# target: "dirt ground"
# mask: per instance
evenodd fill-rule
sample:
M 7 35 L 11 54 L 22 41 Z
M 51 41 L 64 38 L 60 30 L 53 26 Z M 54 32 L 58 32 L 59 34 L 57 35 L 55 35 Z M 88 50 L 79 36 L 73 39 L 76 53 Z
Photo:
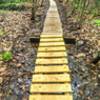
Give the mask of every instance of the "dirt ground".
M 98 63 L 94 64 L 92 62 L 95 58 L 97 56 L 97 52 L 99 52 L 100 50 L 100 26 L 97 27 L 97 26 L 90 23 L 90 21 L 86 20 L 84 20 L 84 23 L 80 26 L 77 22 L 75 18 L 75 15 L 67 16 L 66 17 L 66 13 L 68 13 L 68 10 L 69 8 L 61 2 L 60 2 L 56 0 L 62 23 L 63 30 L 64 34 L 64 37 L 75 38 L 76 40 L 76 44 L 66 45 L 68 51 L 69 61 L 69 66 L 72 72 L 72 87 L 74 95 L 74 100 L 100 100 L 100 71 L 99 73 L 100 67 L 100 60 Z
M 30 84 L 31 84 L 32 72 L 34 69 L 34 65 L 37 51 L 37 47 L 32 47 L 34 46 L 30 43 L 29 38 L 32 36 L 39 36 L 42 31 L 44 21 L 49 4 L 48 2 L 44 2 L 43 6 L 38 9 L 37 13 L 36 22 L 31 21 L 31 11 L 32 5 L 30 4 L 27 6 L 31 8 L 25 11 L 8 11 L 1 13 L 0 11 L 0 29 L 1 29 L 6 33 L 2 36 L 0 36 L 0 53 L 1 53 L 6 50 L 10 50 L 13 54 L 13 58 L 12 60 L 8 62 L 4 62 L 0 60 L 0 100 L 28 100 Z M 99 43 L 100 37 L 100 27 L 96 27 L 98 26 L 92 24 L 88 21 L 84 21 L 84 24 L 81 26 L 77 23 L 74 16 L 72 16 L 66 17 L 67 9 L 63 4 L 57 1 L 58 8 L 62 23 L 63 30 L 64 34 L 64 37 L 74 38 L 76 39 L 76 43 L 71 45 L 66 45 L 69 59 L 69 66 L 72 72 L 72 86 L 74 98 L 74 100 L 100 100 L 100 62 L 99 62 L 95 64 L 92 63 L 93 59 L 95 59 L 96 56 L 98 51 L 100 51 L 100 41 Z
M 42 5 L 37 11 L 36 17 L 36 21 L 34 23 L 31 19 L 31 14 L 32 4 L 27 4 L 23 5 L 25 6 L 27 10 L 23 11 L 2 11 L 0 14 L 0 29 L 2 29 L 4 33 L 4 35 L 2 36 L 0 36 L 0 53 L 4 52 L 5 51 L 11 51 L 13 55 L 13 59 L 11 60 L 12 61 L 6 62 L 0 60 L 0 100 L 28 100 L 29 93 L 29 89 L 31 84 L 32 73 L 34 69 L 35 59 L 36 59 L 37 47 L 32 45 L 30 42 L 30 37 L 35 36 L 39 36 L 43 28 L 43 25 L 47 10 L 49 5 L 48 1 L 43 3 L 43 7 Z M 28 9 L 29 8 L 31 9 Z

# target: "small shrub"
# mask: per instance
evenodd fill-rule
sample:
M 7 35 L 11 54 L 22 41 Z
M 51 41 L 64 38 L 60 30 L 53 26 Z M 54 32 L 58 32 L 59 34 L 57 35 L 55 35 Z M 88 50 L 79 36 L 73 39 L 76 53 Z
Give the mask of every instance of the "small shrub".
M 0 10 L 5 10 L 18 11 L 23 11 L 24 10 L 25 11 L 26 10 L 24 4 L 14 3 L 9 3 L 5 4 L 1 4 L 0 6 Z
M 97 25 L 98 26 L 100 26 L 100 19 L 96 19 L 92 21 L 94 22 L 93 23 Z
M 10 61 L 11 60 L 13 56 L 11 52 L 9 51 L 5 51 L 2 55 L 2 60 L 5 61 Z

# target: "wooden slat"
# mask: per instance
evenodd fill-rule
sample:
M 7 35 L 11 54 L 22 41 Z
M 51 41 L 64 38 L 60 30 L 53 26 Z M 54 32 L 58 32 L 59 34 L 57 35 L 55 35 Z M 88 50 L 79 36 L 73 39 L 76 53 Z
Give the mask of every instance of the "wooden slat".
M 64 36 L 60 35 L 41 35 L 41 39 L 47 38 L 51 39 L 52 38 L 62 38 Z
M 60 57 L 64 56 L 62 57 L 67 57 L 67 56 L 66 52 L 51 52 L 53 53 L 47 52 L 42 52 L 44 53 L 38 52 L 37 57 Z
M 51 38 L 53 39 L 49 38 L 41 38 L 40 42 L 45 42 L 49 41 L 47 42 L 56 41 L 54 42 L 60 41 L 58 42 L 63 41 L 63 38 Z
M 50 67 L 46 66 L 36 66 L 35 69 L 34 73 L 40 73 L 38 72 L 44 73 L 46 73 L 49 72 L 47 73 L 52 72 L 58 72 L 56 73 L 61 72 L 67 72 L 65 73 L 70 72 L 70 70 L 68 66 L 66 65 L 59 66 L 55 65 L 57 66 L 48 66 Z
M 53 24 L 48 17 L 48 21 L 50 22 L 46 23 L 45 22 L 45 26 L 54 27 L 53 25 L 57 26 L 55 23 L 57 23 L 57 19 L 56 21 L 55 19 Z M 58 26 L 58 27 L 59 27 L 60 26 Z M 46 28 L 47 28 L 48 27 L 46 27 Z
M 58 15 L 56 11 L 54 12 L 55 11 L 50 11 L 50 13 L 48 13 L 48 16 L 51 17 L 53 16 L 58 17 Z
M 43 46 L 53 46 L 51 47 L 56 46 L 65 46 L 64 43 L 65 42 L 49 42 L 45 43 L 41 42 L 39 45 L 40 47 Z
M 71 87 L 72 86 L 68 83 L 64 83 L 66 84 L 32 84 L 31 87 L 30 92 L 32 93 L 36 92 L 40 93 L 38 92 L 47 93 L 45 92 L 49 93 L 47 92 L 51 93 L 49 92 L 54 93 L 60 92 L 58 93 L 65 92 L 72 92 Z
M 46 47 L 40 47 L 38 48 L 38 52 L 41 51 L 47 51 L 45 52 L 50 51 L 62 51 L 66 52 L 66 48 L 63 46 L 61 47 L 48 47 L 50 48 Z
M 36 64 L 68 64 L 68 60 L 64 58 L 59 58 L 61 59 L 55 58 L 51 59 L 47 58 L 49 59 L 42 59 L 44 58 L 38 59 L 40 58 L 36 59 Z
M 36 95 L 32 94 L 34 95 L 30 95 L 30 100 L 73 100 L 72 95 L 72 94 L 59 95 Z
M 68 73 L 64 73 L 62 74 L 34 74 L 32 78 L 32 83 L 35 82 L 67 82 L 65 83 L 71 82 L 71 79 L 69 74 Z

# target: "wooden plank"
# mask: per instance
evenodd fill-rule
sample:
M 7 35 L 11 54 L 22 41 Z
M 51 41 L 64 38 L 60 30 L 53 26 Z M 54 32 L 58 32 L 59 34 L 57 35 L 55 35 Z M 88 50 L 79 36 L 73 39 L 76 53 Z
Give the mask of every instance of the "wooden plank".
M 30 94 L 29 100 L 73 100 L 72 95 L 72 94 L 58 95 L 36 95 L 32 94 L 31 96 Z
M 62 33 L 62 29 L 60 29 L 61 28 L 57 25 L 53 23 L 49 23 L 45 24 L 46 26 L 44 29 L 44 33 L 49 32 L 50 33 L 55 32 L 57 32 L 55 33 L 60 32 L 60 35 Z M 55 27 L 54 28 L 54 26 L 55 26 Z M 58 29 L 59 28 L 59 31 Z
M 64 36 L 60 35 L 41 35 L 41 37 L 40 35 L 41 39 L 47 38 L 51 39 L 49 38 L 62 38 Z
M 48 52 L 38 52 L 37 57 L 63 57 L 61 56 L 66 57 L 67 57 L 67 53 L 65 52 L 50 52 L 52 53 Z
M 53 25 L 60 27 L 59 26 L 58 24 L 57 26 L 58 20 L 56 18 L 51 21 L 50 17 L 49 19 L 48 17 L 48 23 L 45 23 L 46 28 L 49 24 L 49 26 L 53 26 L 54 27 Z M 53 20 L 53 23 L 52 22 Z
M 47 67 L 49 66 L 36 66 L 35 69 L 34 73 L 40 73 L 38 72 L 45 73 L 54 72 L 52 73 L 56 72 L 58 73 L 59 72 L 67 72 L 65 73 L 70 72 L 70 70 L 68 66 L 67 65 L 57 66 L 53 66 L 55 65 L 51 66 Z
M 41 51 L 59 51 L 57 50 L 62 51 L 64 51 L 65 53 L 66 49 L 63 45 L 62 47 L 48 47 L 50 48 L 46 47 L 40 47 L 38 48 L 38 52 Z
M 40 42 L 40 38 L 38 37 L 30 37 L 30 42 L 33 43 L 39 43 Z
M 65 46 L 64 43 L 65 42 L 49 42 L 43 43 L 45 42 L 40 42 L 39 46 L 41 47 L 42 46 L 53 46 L 51 47 L 56 46 Z
M 37 58 L 39 59 L 36 59 L 36 64 L 68 64 L 68 60 L 64 58 L 61 58 L 57 59 L 59 58 L 54 58 L 50 59 L 50 58 L 45 59 L 41 58 L 42 59 Z
M 63 43 L 63 38 L 51 38 L 53 39 L 49 38 L 41 38 L 40 42 L 47 42 L 48 41 L 49 42 L 54 41 L 55 42 L 60 41 L 58 42 L 62 41 Z
M 68 83 L 71 82 L 71 79 L 69 74 L 68 73 L 64 73 L 62 74 L 34 74 L 32 78 L 32 83 L 37 82 L 64 82 Z
M 66 92 L 72 92 L 70 83 L 67 83 L 63 84 L 32 84 L 31 87 L 30 92 L 32 93 L 36 92 L 40 93 L 39 92 L 43 93 L 47 93 L 45 92 L 50 93 L 55 93 L 59 92 L 57 93 Z
M 54 17 L 58 17 L 58 15 L 57 11 L 49 11 L 51 12 L 47 14 L 49 17 L 56 16 Z
M 76 44 L 76 40 L 77 39 L 73 38 L 64 37 L 64 40 L 65 44 L 74 44 L 75 45 Z

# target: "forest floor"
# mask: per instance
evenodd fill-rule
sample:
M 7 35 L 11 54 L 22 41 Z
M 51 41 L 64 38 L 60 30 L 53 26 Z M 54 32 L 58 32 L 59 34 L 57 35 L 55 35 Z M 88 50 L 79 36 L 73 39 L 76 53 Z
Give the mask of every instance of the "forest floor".
M 34 65 L 36 57 L 37 49 L 37 47 L 33 47 L 33 46 L 30 42 L 29 38 L 32 36 L 37 35 L 39 36 L 42 30 L 44 21 L 49 4 L 48 1 L 46 2 L 44 2 L 42 6 L 39 8 L 38 8 L 36 16 L 36 20 L 34 23 L 31 19 L 31 14 L 32 4 L 28 3 L 24 5 L 23 5 L 25 10 L 20 10 L 14 9 L 13 11 L 9 9 L 10 10 L 0 10 L 0 32 L 2 33 L 0 37 L 0 54 L 1 54 L 5 51 L 11 51 L 13 55 L 13 59 L 11 61 L 7 62 L 0 60 L 0 100 L 28 100 L 29 93 L 29 89 L 31 84 L 32 73 L 34 69 Z
M 92 62 L 95 58 L 97 56 L 97 52 L 99 52 L 100 50 L 100 26 L 97 26 L 92 23 L 91 23 L 93 19 L 91 19 L 91 15 L 86 16 L 86 18 L 81 26 L 80 25 L 76 20 L 76 16 L 75 14 L 70 16 L 66 16 L 66 14 L 70 12 L 68 12 L 69 8 L 65 5 L 64 6 L 63 2 L 58 2 L 57 0 L 57 3 L 59 11 L 61 18 L 63 28 L 64 36 L 68 38 L 75 38 L 76 40 L 76 44 L 72 45 L 66 46 L 68 51 L 69 59 L 69 66 L 72 72 L 72 86 L 74 94 L 74 100 L 100 100 L 100 62 L 93 64 Z
M 8 10 L 2 11 L 4 10 L 0 10 L 0 31 L 4 35 L 0 36 L 0 54 L 5 51 L 8 50 L 12 51 L 13 55 L 13 59 L 11 61 L 7 62 L 0 60 L 0 100 L 28 100 L 29 92 L 29 88 L 31 83 L 32 73 L 34 69 L 34 65 L 36 57 L 37 49 L 37 48 L 32 46 L 29 40 L 30 37 L 36 35 L 34 36 L 39 36 L 42 31 L 44 21 L 49 4 L 48 2 L 44 2 L 42 7 L 39 8 L 37 12 L 36 22 L 35 23 L 31 21 L 31 11 L 32 5 L 30 4 L 25 4 L 24 10 L 18 10 L 11 11 L 10 8 L 8 12 Z M 64 4 L 57 2 L 58 8 L 61 18 L 63 29 L 64 35 L 65 37 L 74 38 L 77 40 L 75 45 L 70 45 L 66 46 L 68 51 L 69 59 L 69 65 L 72 72 L 72 85 L 74 96 L 74 100 L 100 100 L 100 71 L 99 73 L 100 67 L 100 63 L 95 64 L 91 63 L 94 58 L 96 57 L 97 53 L 100 49 L 100 27 L 90 23 L 89 19 L 88 17 L 81 26 L 78 24 L 75 18 L 75 15 L 67 17 L 65 15 L 68 11 Z

